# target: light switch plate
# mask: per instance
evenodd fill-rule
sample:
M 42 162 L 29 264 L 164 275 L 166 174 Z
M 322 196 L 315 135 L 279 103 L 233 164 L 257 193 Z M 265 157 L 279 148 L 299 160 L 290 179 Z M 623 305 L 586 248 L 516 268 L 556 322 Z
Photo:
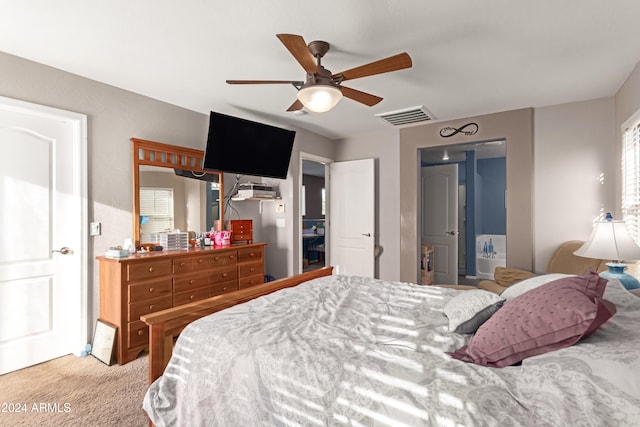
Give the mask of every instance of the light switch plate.
M 285 219 L 283 218 L 277 218 L 276 221 L 276 227 L 279 228 L 284 228 L 286 225 Z
M 277 203 L 275 209 L 276 207 L 276 213 L 285 213 L 285 204 L 283 203 Z
M 101 235 L 101 223 L 99 222 L 91 222 L 90 225 L 90 235 L 93 236 L 97 236 Z

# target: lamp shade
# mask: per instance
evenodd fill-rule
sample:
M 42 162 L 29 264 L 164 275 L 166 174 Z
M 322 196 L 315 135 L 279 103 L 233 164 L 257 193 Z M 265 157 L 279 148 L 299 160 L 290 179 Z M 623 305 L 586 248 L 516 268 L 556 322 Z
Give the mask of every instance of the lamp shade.
M 627 229 L 624 221 L 599 221 L 595 223 L 591 236 L 587 242 L 573 253 L 578 256 L 606 260 L 624 261 L 640 260 L 640 248 L 635 242 L 629 233 Z
M 305 85 L 298 91 L 297 96 L 298 100 L 308 109 L 313 112 L 325 112 L 330 110 L 339 102 L 342 97 L 342 92 L 336 85 L 322 84 L 317 83 L 309 85 Z

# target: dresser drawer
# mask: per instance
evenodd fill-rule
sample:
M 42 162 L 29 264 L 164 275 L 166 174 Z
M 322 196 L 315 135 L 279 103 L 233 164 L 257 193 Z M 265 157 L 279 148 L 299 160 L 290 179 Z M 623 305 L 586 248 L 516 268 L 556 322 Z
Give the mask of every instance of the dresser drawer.
M 169 308 L 173 307 L 173 299 L 171 295 L 160 297 L 141 302 L 130 303 L 128 308 L 129 310 L 128 322 L 139 320 L 142 315 L 157 311 L 163 310 Z
M 240 278 L 258 274 L 263 274 L 263 261 L 257 261 L 255 262 L 250 262 L 242 263 L 238 264 L 238 273 Z
M 237 268 L 235 264 L 212 269 L 209 275 L 209 284 L 216 284 L 224 282 L 238 278 L 237 272 Z
M 178 277 L 174 278 L 173 286 L 174 292 L 180 292 L 187 291 L 209 285 L 208 284 L 208 273 L 201 273 L 197 275 L 192 275 L 185 277 Z
M 210 297 L 210 289 L 207 285 L 206 287 L 191 290 L 184 292 L 179 292 L 175 293 L 174 298 L 174 306 L 178 306 Z
M 252 233 L 252 220 L 231 220 L 228 224 L 229 228 L 232 233 L 244 233 L 248 234 Z
M 192 258 L 188 257 L 182 257 L 173 260 L 173 272 L 179 274 L 192 272 Z
M 212 267 L 212 259 L 213 257 L 209 255 L 201 255 L 203 256 L 192 257 L 193 270 L 194 272 L 199 271 L 203 271 L 207 270 Z
M 172 270 L 172 261 L 169 259 L 163 260 L 148 261 L 137 263 L 129 263 L 127 266 L 127 277 L 128 281 L 135 281 L 158 277 L 171 274 Z
M 254 261 L 263 260 L 263 249 L 261 246 L 257 246 L 258 247 L 239 248 L 237 252 L 238 252 L 238 262 Z
M 257 274 L 259 275 L 254 275 L 246 277 L 243 277 L 238 280 L 239 284 L 239 289 L 243 289 L 262 284 L 264 283 L 264 275 L 262 274 Z
M 232 281 L 220 283 L 212 286 L 211 289 L 211 296 L 221 295 L 222 294 L 238 290 L 238 285 L 236 281 L 232 279 Z
M 129 330 L 128 337 L 128 347 L 130 348 L 142 345 L 147 345 L 149 342 L 149 326 L 145 323 L 139 320 L 138 321 L 130 322 L 128 325 Z
M 232 233 L 232 241 L 251 241 L 253 240 L 252 233 L 250 232 L 243 232 L 241 233 Z
M 237 255 L 235 250 L 230 250 L 228 251 L 221 252 L 212 256 L 211 263 L 212 267 L 216 267 L 229 264 L 235 264 L 237 261 Z
M 171 278 L 167 278 L 141 284 L 129 285 L 128 290 L 129 294 L 128 299 L 128 303 L 143 301 L 167 295 L 171 295 L 172 291 L 172 286 L 173 284 Z

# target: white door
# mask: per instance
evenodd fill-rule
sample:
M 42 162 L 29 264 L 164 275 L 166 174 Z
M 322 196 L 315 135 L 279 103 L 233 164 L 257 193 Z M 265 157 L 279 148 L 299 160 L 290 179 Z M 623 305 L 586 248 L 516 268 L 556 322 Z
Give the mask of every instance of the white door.
M 0 97 L 0 225 L 0 375 L 8 372 L 71 353 L 79 353 L 87 337 L 86 268 L 86 182 L 86 116 L 53 109 Z
M 329 265 L 334 266 L 334 274 L 341 274 L 374 277 L 375 273 L 375 257 L 374 253 L 375 243 L 375 183 L 374 158 L 352 161 L 336 162 L 329 164 L 329 178 L 330 182 L 329 201 L 330 220 L 329 235 Z
M 436 284 L 457 284 L 458 270 L 457 260 L 458 256 L 458 167 L 456 163 L 436 166 L 424 167 L 421 170 L 422 211 L 422 243 L 432 243 L 434 247 L 434 267 Z

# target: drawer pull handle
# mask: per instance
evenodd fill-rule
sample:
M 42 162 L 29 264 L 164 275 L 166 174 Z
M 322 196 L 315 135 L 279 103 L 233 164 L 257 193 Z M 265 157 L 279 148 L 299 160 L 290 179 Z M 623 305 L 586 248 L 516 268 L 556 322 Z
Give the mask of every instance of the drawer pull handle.
M 200 264 L 205 260 L 199 259 L 198 262 Z
M 229 259 L 233 259 L 236 257 L 233 255 L 229 255 Z
M 150 310 L 154 310 L 155 306 L 154 305 L 150 305 L 149 308 Z
M 192 295 L 188 298 L 191 300 L 193 300 L 195 297 L 195 295 Z
M 219 259 L 219 258 L 217 255 L 215 258 L 214 256 L 214 261 L 218 261 Z
M 226 278 L 228 275 L 228 273 L 224 273 L 223 272 L 222 277 Z
M 248 255 L 251 257 L 255 256 L 255 254 L 256 253 L 252 252 Z
M 144 330 L 140 329 L 142 330 L 138 330 L 137 332 L 138 336 L 140 336 L 144 335 Z
M 223 287 L 222 290 L 225 291 L 229 288 L 226 287 Z
M 191 284 L 195 283 L 195 281 L 196 280 L 192 279 L 188 282 Z
M 148 272 L 152 273 L 154 270 L 154 268 L 153 267 L 149 267 L 148 270 Z
M 180 266 L 183 267 L 187 264 L 184 262 L 180 262 Z
M 149 291 L 150 293 L 154 292 L 154 288 L 152 287 L 148 289 L 150 290 Z
M 255 268 L 251 267 L 250 269 L 250 273 L 251 272 L 255 271 Z

